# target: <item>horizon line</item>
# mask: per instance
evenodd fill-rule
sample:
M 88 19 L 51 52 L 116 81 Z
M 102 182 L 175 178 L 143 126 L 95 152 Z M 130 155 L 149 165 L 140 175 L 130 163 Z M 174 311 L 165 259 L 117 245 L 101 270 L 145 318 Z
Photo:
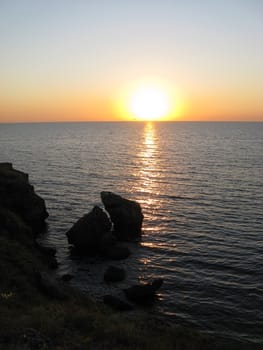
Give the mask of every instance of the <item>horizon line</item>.
M 58 120 L 36 121 L 0 121 L 0 124 L 57 124 L 66 123 L 70 124 L 77 123 L 262 123 L 263 119 L 261 120 L 226 120 L 171 120 L 139 120 L 133 119 L 135 120 Z
M 262 123 L 263 121 L 263 120 L 151 120 L 110 120 L 112 121 L 106 120 L 87 120 L 83 121 L 83 120 L 70 121 L 64 120 L 66 121 L 60 120 L 62 121 L 17 121 L 1 122 L 0 120 L 0 124 L 54 124 L 67 123 L 71 124 L 76 123 Z

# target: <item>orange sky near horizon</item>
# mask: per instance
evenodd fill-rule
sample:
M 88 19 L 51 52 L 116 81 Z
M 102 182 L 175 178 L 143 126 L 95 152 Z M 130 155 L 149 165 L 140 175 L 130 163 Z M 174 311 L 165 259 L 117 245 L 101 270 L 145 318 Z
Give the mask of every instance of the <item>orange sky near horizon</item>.
M 120 97 L 114 96 L 114 97 L 95 95 L 74 96 L 74 91 L 70 94 L 42 98 L 38 96 L 34 98 L 22 98 L 17 101 L 13 98 L 6 102 L 0 102 L 0 123 L 33 122 L 94 121 L 128 121 L 139 120 L 136 116 L 131 113 L 128 108 L 128 101 L 120 101 Z M 246 121 L 263 121 L 263 115 L 262 104 L 256 100 L 254 96 L 244 98 L 241 96 L 234 96 L 223 94 L 214 96 L 209 94 L 206 96 L 197 96 L 185 98 L 182 107 L 176 112 L 176 100 L 174 104 L 175 108 L 168 114 L 158 119 L 161 121 Z M 118 107 L 121 102 L 122 107 Z
M 179 89 L 175 89 L 172 83 L 163 81 L 157 79 L 153 80 L 146 77 L 145 80 L 136 80 L 113 86 L 112 90 L 104 86 L 103 92 L 100 87 L 96 87 L 92 93 L 87 89 L 78 88 L 71 89 L 58 86 L 49 89 L 47 84 L 44 90 L 39 88 L 24 90 L 16 89 L 14 93 L 2 91 L 2 96 L 6 93 L 6 98 L 0 100 L 0 122 L 4 123 L 27 122 L 39 122 L 88 121 L 131 121 L 140 119 L 129 110 L 129 103 L 132 95 L 131 91 L 137 88 L 141 82 L 157 83 L 165 92 L 170 92 L 171 107 L 169 113 L 158 120 L 167 121 L 263 121 L 263 105 L 261 95 L 261 90 L 254 91 L 246 87 L 239 87 L 238 92 L 236 89 L 218 88 L 213 90 L 207 91 L 203 88 L 199 90 L 197 88 L 187 91 L 186 87 Z
M 263 24 L 261 13 L 263 13 L 263 2 L 252 0 L 230 0 L 227 7 L 223 2 L 213 2 L 206 0 L 182 2 L 135 0 L 131 2 L 120 2 L 116 0 L 100 3 L 77 0 L 64 2 L 56 1 L 12 0 L 0 4 L 0 123 L 30 122 L 95 121 L 124 121 L 141 120 L 130 110 L 128 92 L 131 86 L 136 87 L 137 81 L 156 81 L 167 88 L 171 104 L 168 114 L 161 116 L 158 120 L 192 121 L 263 121 L 263 48 L 262 44 Z
M 6 93 L 6 98 L 0 100 L 0 122 L 5 123 L 28 122 L 52 122 L 75 121 L 129 121 L 140 120 L 137 116 L 133 114 L 129 108 L 132 91 L 131 87 L 136 90 L 141 81 L 132 80 L 121 86 L 116 85 L 112 89 L 104 87 L 103 92 L 98 86 L 92 94 L 88 89 L 74 88 L 74 89 L 58 87 L 48 88 L 49 87 L 23 90 L 15 89 L 14 93 L 10 92 L 2 91 L 2 96 Z M 167 93 L 170 88 L 170 94 L 171 106 L 168 114 L 158 119 L 160 120 L 167 121 L 263 121 L 263 105 L 261 95 L 261 91 L 257 92 L 241 86 L 238 90 L 224 88 L 207 91 L 203 88 L 193 90 L 185 88 L 180 90 L 174 89 L 172 84 L 157 79 L 155 80 Z M 143 81 L 152 83 L 152 80 L 146 77 Z

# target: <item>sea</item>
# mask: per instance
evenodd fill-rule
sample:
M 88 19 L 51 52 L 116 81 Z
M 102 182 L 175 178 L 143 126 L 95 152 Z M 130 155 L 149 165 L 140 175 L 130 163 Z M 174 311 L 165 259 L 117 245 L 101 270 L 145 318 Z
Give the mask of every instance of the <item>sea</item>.
M 89 122 L 85 123 L 48 123 L 0 124 L 0 162 L 13 162 L 14 167 L 27 173 L 38 194 L 45 199 L 49 214 L 47 232 L 40 238 L 45 244 L 56 248 L 59 267 L 56 273 L 60 276 L 68 272 L 75 277 L 69 283 L 100 301 L 105 293 L 124 297 L 122 289 L 137 283 L 144 283 L 160 277 L 165 281 L 154 304 L 145 311 L 151 315 L 163 318 L 172 323 L 191 327 L 228 339 L 252 342 L 263 344 L 263 123 L 157 122 Z M 74 223 L 96 205 L 101 206 L 100 191 L 110 191 L 140 203 L 144 214 L 142 242 L 129 244 L 132 254 L 128 259 L 116 262 L 97 257 L 78 258 L 72 256 L 65 234 Z M 107 266 L 114 264 L 123 267 L 127 274 L 126 281 L 115 284 L 106 284 L 102 279 Z

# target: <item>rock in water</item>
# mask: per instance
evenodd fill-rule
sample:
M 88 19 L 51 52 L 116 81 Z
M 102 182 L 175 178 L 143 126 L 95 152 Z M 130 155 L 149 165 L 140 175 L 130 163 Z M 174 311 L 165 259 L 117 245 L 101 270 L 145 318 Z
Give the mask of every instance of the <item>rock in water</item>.
M 111 223 L 106 213 L 102 209 L 97 206 L 95 206 L 92 211 L 80 218 L 67 233 L 68 241 L 70 244 L 74 245 L 77 250 L 84 253 L 88 253 L 97 254 L 100 250 L 101 243 L 103 236 L 109 232 L 111 228 Z
M 131 287 L 124 290 L 124 292 L 127 298 L 132 301 L 139 304 L 146 304 L 152 302 L 154 299 L 156 291 L 161 287 L 163 283 L 163 279 L 160 278 L 156 279 L 151 283 L 148 283 L 144 285 L 136 285 Z
M 113 266 L 109 266 L 105 272 L 104 275 L 104 280 L 107 282 L 117 282 L 122 281 L 125 279 L 126 275 L 125 270 L 121 268 Z
M 100 242 L 100 251 L 102 255 L 106 256 L 108 253 L 109 249 L 117 244 L 118 244 L 116 237 L 111 233 L 113 232 L 106 232 L 108 233 L 104 234 Z
M 112 221 L 114 225 L 114 233 L 118 240 L 129 241 L 134 241 L 138 240 L 141 236 L 142 231 L 141 231 L 143 219 L 142 211 L 139 203 L 124 198 L 111 192 L 101 192 L 101 198 L 105 208 L 109 214 Z
M 10 210 L 21 218 L 32 230 L 35 233 L 43 229 L 45 225 L 45 220 L 48 216 L 44 200 L 35 193 L 33 186 L 29 184 L 28 178 L 28 174 L 14 169 L 11 163 L 0 163 L 0 207 Z

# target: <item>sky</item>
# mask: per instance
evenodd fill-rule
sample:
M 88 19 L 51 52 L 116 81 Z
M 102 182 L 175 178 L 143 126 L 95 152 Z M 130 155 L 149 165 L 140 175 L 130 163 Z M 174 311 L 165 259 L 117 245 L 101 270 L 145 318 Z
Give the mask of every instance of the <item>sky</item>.
M 133 90 L 143 82 L 160 85 L 168 93 L 173 106 L 169 115 L 169 120 L 196 121 L 263 121 L 263 0 L 255 0 L 110 0 L 0 0 L 0 122 L 81 121 L 136 120 L 129 108 L 129 100 Z

